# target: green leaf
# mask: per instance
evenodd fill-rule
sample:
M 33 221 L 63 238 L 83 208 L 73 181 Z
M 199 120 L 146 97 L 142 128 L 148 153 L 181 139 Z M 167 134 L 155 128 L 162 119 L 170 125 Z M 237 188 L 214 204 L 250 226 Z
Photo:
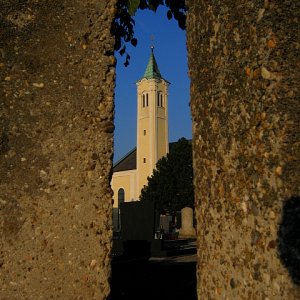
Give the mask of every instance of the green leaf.
M 167 16 L 168 20 L 172 19 L 172 14 L 171 10 L 168 10 L 167 12 Z
M 132 38 L 131 43 L 135 48 L 137 44 L 137 39 L 136 38 Z
M 140 3 L 140 0 L 128 0 L 127 3 L 128 11 L 131 16 L 133 16 L 137 10 Z
M 124 45 L 120 51 L 119 49 L 119 53 L 122 57 L 123 56 L 126 50 L 126 46 Z

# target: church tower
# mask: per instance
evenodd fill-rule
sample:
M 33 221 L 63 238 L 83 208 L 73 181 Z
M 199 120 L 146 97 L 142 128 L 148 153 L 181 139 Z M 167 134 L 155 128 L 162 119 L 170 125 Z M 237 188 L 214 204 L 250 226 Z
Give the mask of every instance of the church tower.
M 151 176 L 158 160 L 167 154 L 169 150 L 168 137 L 168 90 L 169 82 L 162 78 L 154 54 L 154 48 L 152 45 L 149 61 L 143 77 L 136 83 L 137 85 L 137 155 L 136 159 L 137 173 L 137 195 L 139 196 L 142 189 L 147 183 L 147 177 Z

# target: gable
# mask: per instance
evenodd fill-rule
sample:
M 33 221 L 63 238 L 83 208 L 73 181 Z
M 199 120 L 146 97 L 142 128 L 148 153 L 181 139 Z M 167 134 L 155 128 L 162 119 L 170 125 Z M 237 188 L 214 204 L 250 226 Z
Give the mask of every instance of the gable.
M 117 161 L 113 167 L 113 172 L 117 172 L 130 170 L 134 170 L 137 168 L 136 165 L 136 147 L 129 152 L 123 157 L 118 161 Z M 169 152 L 171 152 L 173 147 L 177 142 L 173 142 L 169 143 Z M 191 140 L 188 141 L 191 142 Z
M 136 147 L 129 152 L 122 158 L 118 161 L 117 161 L 113 167 L 113 172 L 117 172 L 129 170 L 135 170 L 136 168 Z

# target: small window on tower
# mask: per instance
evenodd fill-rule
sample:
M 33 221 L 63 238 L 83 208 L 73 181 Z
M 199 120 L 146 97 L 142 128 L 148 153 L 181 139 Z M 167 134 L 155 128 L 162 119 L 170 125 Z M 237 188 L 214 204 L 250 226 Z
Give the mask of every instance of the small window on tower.
M 146 163 L 146 158 L 143 158 L 143 162 Z
M 146 130 L 144 130 L 144 137 L 146 134 Z
M 148 108 L 148 92 L 146 95 L 146 105 Z
M 145 95 L 143 93 L 142 98 L 142 106 L 145 107 Z
M 163 107 L 163 97 L 162 92 L 157 92 L 157 106 L 159 107 Z

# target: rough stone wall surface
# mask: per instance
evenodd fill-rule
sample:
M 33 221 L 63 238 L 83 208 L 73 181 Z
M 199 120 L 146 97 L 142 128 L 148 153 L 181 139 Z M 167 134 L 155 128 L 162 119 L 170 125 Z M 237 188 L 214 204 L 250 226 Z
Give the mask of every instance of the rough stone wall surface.
M 0 299 L 105 299 L 109 292 L 111 233 L 111 194 L 110 182 L 112 165 L 115 62 L 113 50 L 114 39 L 110 36 L 110 26 L 114 11 L 114 1 L 69 1 L 53 0 L 21 1 L 0 1 L 0 203 Z
M 188 0 L 187 40 L 189 68 L 191 83 L 191 106 L 193 122 L 193 135 L 197 229 L 198 235 L 198 299 L 300 299 L 299 282 L 299 248 L 294 250 L 294 263 L 298 263 L 298 273 L 288 262 L 289 256 L 285 257 L 286 235 L 280 224 L 285 223 L 282 206 L 293 200 L 299 216 L 300 175 L 299 142 L 300 135 L 299 74 L 299 1 L 276 0 L 272 1 L 240 1 L 224 0 L 220 1 Z M 278 237 L 278 232 L 284 233 Z

